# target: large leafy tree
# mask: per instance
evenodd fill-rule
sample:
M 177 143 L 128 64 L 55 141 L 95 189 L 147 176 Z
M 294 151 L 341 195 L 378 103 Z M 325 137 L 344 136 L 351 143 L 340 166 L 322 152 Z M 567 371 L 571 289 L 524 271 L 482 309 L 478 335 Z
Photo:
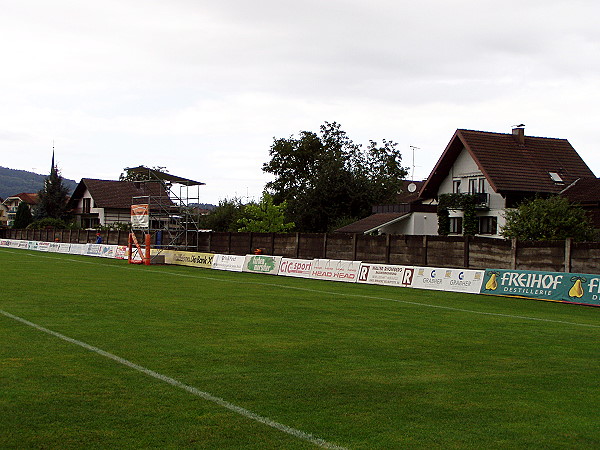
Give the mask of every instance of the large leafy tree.
M 518 208 L 505 211 L 506 225 L 502 228 L 501 233 L 505 238 L 516 238 L 526 240 L 561 240 L 569 238 L 580 241 L 595 240 L 596 234 L 589 218 L 581 207 L 571 204 L 566 198 L 559 196 L 555 196 L 547 198 L 536 198 L 530 201 L 522 203 Z
M 238 220 L 238 231 L 243 232 L 271 232 L 273 233 L 290 231 L 294 226 L 294 222 L 285 222 L 285 211 L 287 207 L 286 201 L 279 205 L 275 205 L 271 195 L 266 192 L 264 192 L 259 203 L 250 203 L 245 206 L 243 210 L 243 217 Z
M 65 185 L 58 169 L 54 164 L 54 157 L 53 159 L 50 175 L 45 179 L 43 189 L 38 192 L 38 203 L 35 214 L 37 220 L 45 218 L 64 219 L 67 215 L 67 203 L 69 196 L 69 190 Z
M 309 232 L 322 232 L 329 231 L 342 220 L 363 218 L 370 213 L 372 205 L 393 201 L 401 186 L 401 180 L 407 175 L 407 170 L 401 166 L 401 155 L 394 142 L 383 140 L 382 145 L 372 140 L 366 148 L 354 143 L 337 123 L 324 122 L 318 133 L 303 130 L 297 137 L 275 139 L 270 150 L 271 160 L 263 165 L 263 171 L 275 176 L 274 180 L 267 183 L 266 190 L 272 194 L 275 205 L 287 202 L 287 220 L 295 222 L 298 231 Z

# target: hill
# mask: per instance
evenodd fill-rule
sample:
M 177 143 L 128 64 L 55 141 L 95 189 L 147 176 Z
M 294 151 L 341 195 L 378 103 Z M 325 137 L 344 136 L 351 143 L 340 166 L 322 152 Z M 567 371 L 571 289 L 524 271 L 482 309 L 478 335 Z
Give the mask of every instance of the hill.
M 48 175 L 42 175 L 28 171 L 12 169 L 3 167 L 0 166 L 0 197 L 4 199 L 10 196 L 24 192 L 33 193 L 37 192 L 43 188 L 45 179 Z M 65 185 L 71 193 L 73 192 L 78 183 L 76 181 L 68 179 L 63 179 Z

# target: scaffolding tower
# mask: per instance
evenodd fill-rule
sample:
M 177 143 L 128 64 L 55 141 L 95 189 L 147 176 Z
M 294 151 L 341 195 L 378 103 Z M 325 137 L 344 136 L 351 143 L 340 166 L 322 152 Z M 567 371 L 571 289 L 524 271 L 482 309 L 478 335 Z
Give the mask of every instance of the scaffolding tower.
M 146 207 L 148 217 L 144 222 L 132 222 L 132 230 L 150 234 L 153 247 L 159 250 L 165 249 L 188 250 L 195 248 L 199 229 L 197 206 L 200 198 L 199 187 L 206 184 L 142 166 L 124 169 L 140 181 L 134 181 L 142 194 L 132 197 L 132 211 L 135 206 L 141 205 Z

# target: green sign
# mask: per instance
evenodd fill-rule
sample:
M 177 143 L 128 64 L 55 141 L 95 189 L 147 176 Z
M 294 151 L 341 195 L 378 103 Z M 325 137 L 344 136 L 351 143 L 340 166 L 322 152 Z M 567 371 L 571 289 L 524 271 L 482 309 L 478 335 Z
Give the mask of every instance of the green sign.
M 515 296 L 556 301 L 577 303 L 593 305 L 600 305 L 600 275 L 548 272 L 492 269 L 487 269 L 480 292 L 484 294 Z

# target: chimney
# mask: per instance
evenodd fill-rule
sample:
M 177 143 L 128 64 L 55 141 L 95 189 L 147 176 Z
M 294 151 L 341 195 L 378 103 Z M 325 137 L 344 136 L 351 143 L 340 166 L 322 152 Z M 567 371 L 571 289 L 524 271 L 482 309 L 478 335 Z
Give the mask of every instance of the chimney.
M 512 132 L 513 135 L 517 141 L 519 145 L 524 145 L 525 141 L 524 129 L 525 125 L 521 124 L 522 125 L 517 125 L 513 127 Z

